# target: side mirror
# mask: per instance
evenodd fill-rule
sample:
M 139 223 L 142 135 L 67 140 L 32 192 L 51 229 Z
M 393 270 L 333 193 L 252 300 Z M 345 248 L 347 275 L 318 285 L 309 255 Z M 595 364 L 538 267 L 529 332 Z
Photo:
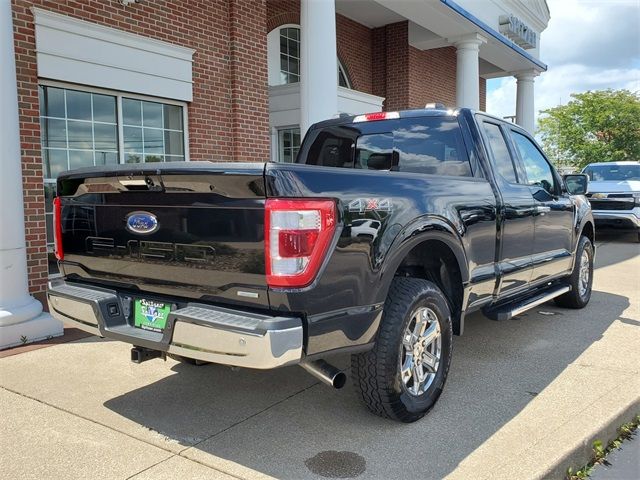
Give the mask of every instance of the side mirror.
M 568 174 L 563 176 L 564 181 L 567 192 L 573 195 L 585 195 L 588 190 L 588 176 L 584 174 Z

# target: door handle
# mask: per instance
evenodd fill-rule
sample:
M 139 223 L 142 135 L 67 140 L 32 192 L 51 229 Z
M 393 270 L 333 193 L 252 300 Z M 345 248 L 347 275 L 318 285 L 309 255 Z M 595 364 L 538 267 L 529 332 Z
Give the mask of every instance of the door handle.
M 550 212 L 551 208 L 548 206 L 536 206 L 535 209 L 535 211 L 541 215 L 543 215 L 546 213 Z

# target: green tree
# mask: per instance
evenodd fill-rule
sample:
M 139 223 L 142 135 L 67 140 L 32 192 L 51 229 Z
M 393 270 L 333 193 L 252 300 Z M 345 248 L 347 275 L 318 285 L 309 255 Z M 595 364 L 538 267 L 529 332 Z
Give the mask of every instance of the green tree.
M 571 95 L 572 99 L 567 104 L 544 110 L 540 119 L 538 133 L 548 154 L 557 165 L 569 165 L 580 168 L 592 162 L 600 162 L 634 160 L 640 160 L 640 96 L 636 93 L 626 90 L 609 90 L 591 91 Z

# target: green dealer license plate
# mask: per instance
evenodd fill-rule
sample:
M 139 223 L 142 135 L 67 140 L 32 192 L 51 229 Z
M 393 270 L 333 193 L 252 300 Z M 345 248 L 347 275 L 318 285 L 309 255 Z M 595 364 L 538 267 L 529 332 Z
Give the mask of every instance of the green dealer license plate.
M 134 325 L 139 328 L 158 332 L 162 332 L 165 328 L 171 305 L 164 303 L 143 299 L 137 299 L 134 303 Z

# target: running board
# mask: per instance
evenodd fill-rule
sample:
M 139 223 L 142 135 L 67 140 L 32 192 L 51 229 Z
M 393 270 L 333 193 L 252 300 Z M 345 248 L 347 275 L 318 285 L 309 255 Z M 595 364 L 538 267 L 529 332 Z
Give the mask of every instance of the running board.
M 483 313 L 489 318 L 497 321 L 508 320 L 528 310 L 544 303 L 552 299 L 570 291 L 572 287 L 566 286 L 557 286 L 543 291 L 534 296 L 510 303 L 505 304 L 484 310 Z

